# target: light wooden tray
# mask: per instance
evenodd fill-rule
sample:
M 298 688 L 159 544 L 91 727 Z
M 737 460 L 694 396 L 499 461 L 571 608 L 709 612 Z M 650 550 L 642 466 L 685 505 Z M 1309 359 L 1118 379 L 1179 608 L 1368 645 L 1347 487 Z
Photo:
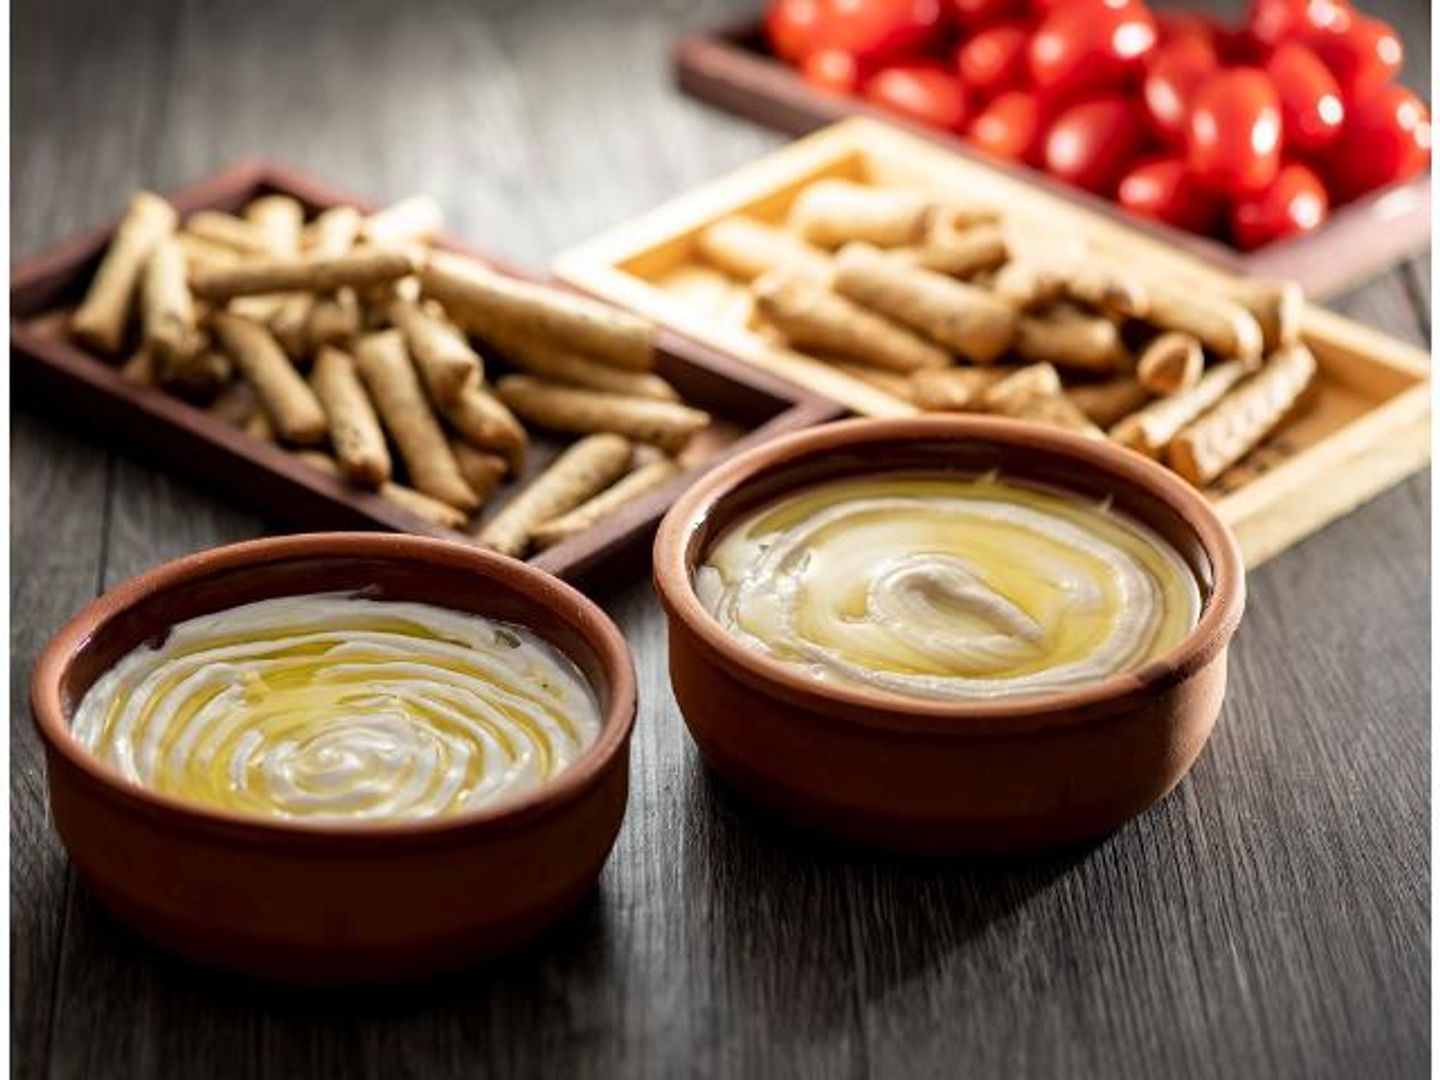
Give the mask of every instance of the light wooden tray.
M 1057 245 L 1073 238 L 1146 271 L 1215 287 L 1233 275 L 1147 234 L 884 123 L 858 117 L 835 124 L 562 254 L 554 263 L 557 277 L 592 294 L 651 316 L 666 326 L 830 398 L 863 415 L 892 416 L 914 413 L 914 406 L 810 357 L 770 342 L 745 326 L 743 289 L 728 290 L 696 255 L 696 238 L 704 226 L 738 212 L 770 222 L 780 221 L 799 189 L 821 177 L 840 177 L 874 184 L 932 188 L 997 206 L 1028 227 L 1054 233 Z M 1307 406 L 1209 489 L 1219 512 L 1237 532 L 1251 568 L 1419 469 L 1429 458 L 1429 363 L 1424 352 L 1309 304 L 1303 315 L 1303 337 L 1318 359 L 1322 377 Z

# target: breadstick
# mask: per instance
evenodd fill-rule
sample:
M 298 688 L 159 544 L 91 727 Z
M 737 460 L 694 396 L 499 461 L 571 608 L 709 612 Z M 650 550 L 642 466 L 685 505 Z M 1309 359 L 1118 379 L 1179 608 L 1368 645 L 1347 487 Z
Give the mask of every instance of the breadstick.
M 413 489 L 387 480 L 378 487 L 378 495 L 433 524 L 452 529 L 462 529 L 466 524 L 468 516 L 456 508 Z M 297 456 L 319 470 L 337 478 L 342 477 L 340 466 L 330 455 L 317 451 L 299 451 Z
M 166 236 L 156 244 L 145 267 L 141 292 L 141 319 L 144 341 L 156 363 L 156 372 L 166 382 L 198 356 L 204 343 L 197 326 L 195 307 L 186 279 L 185 257 L 172 236 Z
M 141 190 L 133 196 L 82 302 L 70 317 L 69 330 L 79 342 L 108 354 L 116 354 L 121 347 L 144 267 L 158 243 L 174 231 L 177 216 L 175 210 L 159 196 Z
M 236 265 L 247 257 L 234 249 L 215 242 L 202 236 L 181 231 L 172 234 L 185 259 L 187 275 L 193 274 L 202 268 L 213 268 Z
M 1020 311 L 1027 311 L 1050 305 L 1065 296 L 1064 284 L 1059 271 L 1055 267 L 1024 260 L 1014 260 L 1000 267 L 991 286 L 996 295 Z
M 1104 432 L 1090 421 L 1064 391 L 1055 368 L 1048 364 L 1036 364 L 1021 369 L 987 389 L 984 395 L 985 408 L 990 411 L 1015 418 L 1035 421 L 1061 427 L 1094 438 L 1104 438 Z
M 268 416 L 282 439 L 295 444 L 315 444 L 323 441 L 326 433 L 325 414 L 318 400 L 267 329 L 252 320 L 223 310 L 212 314 L 212 324 L 221 345 L 256 391 Z
M 605 432 L 582 439 L 567 449 L 541 474 L 526 487 L 476 534 L 479 542 L 503 554 L 518 557 L 524 553 L 537 526 L 567 513 L 612 483 L 625 471 L 631 456 L 631 443 L 619 435 Z
M 1041 313 L 1019 316 L 1016 328 L 1015 351 L 1027 361 L 1051 364 L 1073 370 L 1099 374 L 1113 374 L 1125 364 L 1128 356 L 1117 326 L 1108 319 L 1087 313 L 1067 305 L 1060 305 Z
M 259 410 L 260 406 L 252 386 L 243 380 L 237 380 L 230 383 L 207 407 L 207 412 L 229 425 L 236 427 L 244 427 Z
M 833 268 L 826 253 L 791 233 L 746 217 L 729 217 L 712 224 L 699 234 L 696 244 L 702 257 L 734 278 L 749 282 L 769 271 L 778 268 L 809 276 L 821 283 L 829 281 Z
M 896 323 L 802 277 L 782 272 L 771 272 L 753 283 L 758 311 L 781 332 L 792 347 L 856 360 L 873 366 L 906 373 L 920 369 L 948 367 L 951 359 L 943 350 Z
M 196 401 L 208 401 L 232 381 L 235 366 L 225 353 L 210 346 L 202 336 L 201 346 L 192 358 L 182 365 L 170 368 L 156 361 L 155 378 L 158 383 L 179 396 Z
M 1123 376 L 1103 382 L 1075 385 L 1067 388 L 1067 394 L 1080 410 L 1094 423 L 1101 428 L 1109 429 L 1125 417 L 1143 406 L 1150 398 L 1149 392 L 1133 377 Z
M 311 375 L 311 384 L 326 414 L 331 444 L 342 473 L 350 480 L 373 487 L 390 478 L 391 470 L 390 457 L 379 421 L 357 373 L 352 357 L 334 348 L 324 345 L 317 354 Z
M 344 286 L 329 295 L 317 296 L 298 294 L 284 305 L 271 324 L 285 345 L 287 336 L 292 334 L 299 349 L 313 354 L 323 345 L 348 345 L 360 331 L 360 315 L 357 295 L 352 287 Z M 306 230 L 306 250 L 311 257 L 336 257 L 346 255 L 353 249 L 360 227 L 360 213 L 352 207 L 340 206 L 323 211 Z
M 840 360 L 827 361 L 831 367 L 880 390 L 906 401 L 914 400 L 911 381 L 915 376 L 875 367 L 870 365 Z
M 1181 290 L 1153 286 L 1145 318 L 1159 329 L 1187 331 L 1219 358 L 1244 360 L 1252 369 L 1262 356 L 1264 338 L 1260 325 L 1252 314 L 1237 303 L 1223 296 L 1197 288 Z
M 653 368 L 655 327 L 650 321 L 588 299 L 543 286 L 503 276 L 473 260 L 443 252 L 433 254 L 419 272 L 424 293 L 440 301 L 452 318 L 485 339 L 495 327 L 548 339 L 573 348 L 603 362 L 636 371 Z
M 464 335 L 437 311 L 427 311 L 412 300 L 395 300 L 389 308 L 391 322 L 401 333 L 432 400 L 438 403 L 453 401 L 469 381 L 483 379 L 483 367 L 480 357 L 470 346 Z
M 524 428 L 504 404 L 481 387 L 477 379 L 467 384 L 452 402 L 439 404 L 440 411 L 461 438 L 478 449 L 495 451 L 506 459 L 515 474 L 523 471 L 527 437 Z
M 1158 458 L 1180 430 L 1207 411 L 1229 392 L 1248 372 L 1245 361 L 1233 360 L 1212 366 L 1190 390 L 1158 399 L 1118 423 L 1108 431 L 1111 438 L 1152 458 Z
M 1178 433 L 1168 447 L 1167 460 L 1170 467 L 1195 485 L 1207 484 L 1265 439 L 1293 408 L 1316 374 L 1316 361 L 1310 350 L 1302 345 L 1295 345 L 1272 354 L 1259 371 L 1234 389 L 1210 411 Z
M 218 301 L 240 296 L 296 291 L 315 293 L 329 292 L 344 286 L 368 286 L 393 281 L 410 273 L 412 269 L 410 259 L 402 253 L 378 251 L 354 253 L 339 256 L 302 259 L 254 261 L 233 266 L 204 269 L 197 272 L 193 284 L 195 295 Z
M 508 465 L 505 459 L 498 455 L 477 449 L 460 440 L 455 440 L 450 444 L 459 468 L 466 482 L 482 503 L 500 483 L 508 471 Z
M 680 401 L 679 395 L 668 382 L 651 372 L 638 372 L 606 365 L 552 343 L 497 328 L 497 332 L 489 340 L 512 365 L 532 374 L 560 383 L 606 392 L 665 401 Z
M 627 474 L 610 486 L 569 512 L 538 525 L 532 532 L 532 538 L 536 547 L 543 550 L 589 529 L 624 506 L 667 482 L 680 473 L 680 467 L 671 459 L 662 459 L 642 466 Z
M 1227 290 L 1231 298 L 1240 304 L 1254 316 L 1261 328 L 1265 354 L 1299 343 L 1304 303 L 1303 289 L 1296 281 L 1241 280 L 1233 283 Z
M 238 256 L 247 257 L 271 254 L 270 237 L 251 221 L 221 211 L 204 209 L 196 211 L 185 220 L 182 234 L 185 238 L 198 240 L 210 245 L 226 249 Z
M 316 299 L 310 311 L 305 330 L 306 341 L 310 351 L 317 351 L 321 345 L 348 345 L 362 330 L 362 318 L 360 306 L 355 290 L 349 288 L 343 288 L 336 291 L 334 295 Z
M 710 424 L 710 414 L 677 403 L 629 397 L 562 385 L 533 377 L 516 375 L 503 378 L 496 385 L 496 393 L 517 415 L 537 425 L 561 432 L 578 433 L 613 432 L 676 454 L 700 431 Z
M 835 291 L 920 332 L 959 355 L 978 363 L 989 363 L 1009 348 L 1016 335 L 1016 315 L 1013 309 L 986 290 L 957 281 L 937 272 L 908 265 L 865 244 L 848 244 L 838 253 Z
M 996 224 L 981 224 L 965 230 L 932 226 L 918 247 L 895 250 L 894 255 L 909 264 L 953 277 L 968 278 L 979 272 L 996 268 L 1005 263 L 1008 256 L 1003 232 Z
M 406 246 L 418 243 L 427 243 L 435 239 L 443 225 L 443 212 L 437 202 L 428 196 L 416 195 L 402 200 L 366 218 L 361 229 L 367 242 L 381 248 Z
M 350 206 L 336 206 L 323 211 L 302 233 L 302 249 L 313 255 L 331 257 L 349 253 L 354 247 L 359 237 L 362 219 L 358 210 Z
M 1201 344 L 1194 336 L 1181 331 L 1169 331 L 1159 335 L 1146 345 L 1137 363 L 1136 374 L 1141 385 L 1151 393 L 1160 396 L 1167 396 L 1192 388 L 1203 375 L 1204 359 Z
M 134 386 L 151 387 L 156 386 L 153 358 L 148 348 L 143 344 L 127 359 L 120 369 L 120 376 L 126 382 Z
M 412 484 L 420 491 L 465 511 L 478 508 L 479 500 L 464 481 L 444 433 L 432 412 L 399 330 L 389 330 L 367 335 L 358 342 L 355 357 L 356 366 L 384 426 L 396 444 Z
M 985 391 L 1005 377 L 1004 373 L 992 368 L 955 367 L 943 370 L 917 372 L 910 376 L 912 399 L 922 409 L 928 411 L 970 411 L 980 408 Z
M 931 195 L 913 190 L 874 187 L 837 179 L 823 179 L 810 184 L 799 193 L 789 211 L 787 225 L 804 239 L 823 248 L 836 248 L 851 241 L 862 241 L 881 247 L 891 247 L 914 244 L 921 241 L 936 212 L 936 201 Z
M 272 194 L 255 199 L 245 208 L 244 215 L 246 221 L 253 226 L 263 241 L 265 251 L 274 257 L 293 258 L 299 254 L 304 217 L 304 210 L 298 200 L 286 195 Z

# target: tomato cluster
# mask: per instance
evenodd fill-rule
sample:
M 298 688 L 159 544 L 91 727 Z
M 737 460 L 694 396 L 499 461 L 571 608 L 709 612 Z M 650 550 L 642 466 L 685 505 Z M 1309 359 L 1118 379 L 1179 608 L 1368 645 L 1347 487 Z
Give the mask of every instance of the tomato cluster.
M 1393 81 L 1404 55 L 1391 27 L 1352 8 L 1347 0 L 1253 0 L 1244 25 L 1232 28 L 1199 11 L 1152 12 L 1141 0 L 771 0 L 764 26 L 775 54 L 798 67 L 809 82 L 829 92 L 858 95 L 910 120 L 956 132 L 989 156 L 1036 166 L 1069 183 L 1119 202 L 1133 213 L 1224 239 L 1246 250 L 1319 226 L 1335 206 L 1423 171 L 1430 158 L 1430 120 L 1426 104 Z

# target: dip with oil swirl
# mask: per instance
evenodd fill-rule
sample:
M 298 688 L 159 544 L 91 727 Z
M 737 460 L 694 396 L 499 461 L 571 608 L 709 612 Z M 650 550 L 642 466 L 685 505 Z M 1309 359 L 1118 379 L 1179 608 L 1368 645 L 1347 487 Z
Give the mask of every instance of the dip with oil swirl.
M 695 588 L 702 603 L 730 634 L 758 652 L 822 681 L 928 700 L 957 701 L 1012 698 L 1078 688 L 1135 668 L 1169 650 L 1195 626 L 1201 605 L 1198 581 L 1177 552 L 1152 529 L 1107 507 L 1076 496 L 993 477 L 874 475 L 820 484 L 791 494 L 738 520 L 716 543 L 696 571 Z

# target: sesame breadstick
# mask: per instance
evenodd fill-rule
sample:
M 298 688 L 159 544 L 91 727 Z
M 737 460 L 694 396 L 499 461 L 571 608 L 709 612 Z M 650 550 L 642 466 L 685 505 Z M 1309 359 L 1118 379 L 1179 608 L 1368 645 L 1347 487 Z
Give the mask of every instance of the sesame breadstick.
M 496 452 L 506 459 L 514 473 L 519 474 L 523 469 L 528 438 L 523 427 L 506 406 L 482 387 L 477 378 L 465 386 L 455 400 L 438 406 L 443 416 L 462 439 L 478 449 Z
M 194 401 L 208 401 L 232 381 L 235 366 L 228 355 L 211 345 L 203 334 L 200 348 L 190 360 L 178 367 L 167 367 L 157 361 L 155 375 L 157 383 L 179 396 Z
M 347 345 L 360 333 L 360 314 L 357 294 L 352 287 L 345 286 L 336 290 L 333 294 L 309 298 L 308 312 L 303 304 L 297 302 L 292 313 L 289 303 L 277 319 L 287 317 L 292 320 L 304 317 L 301 348 L 313 353 L 322 345 Z M 348 206 L 331 207 L 319 215 L 306 230 L 307 243 L 305 248 L 310 257 L 336 257 L 351 253 L 358 235 L 361 219 L 358 211 Z
M 207 412 L 229 425 L 235 427 L 244 427 L 259 410 L 260 406 L 252 386 L 242 379 L 233 381 L 207 406 Z
M 638 372 L 606 365 L 552 343 L 502 330 L 498 327 L 489 342 L 501 351 L 511 364 L 527 372 L 556 382 L 606 392 L 665 401 L 680 401 L 680 396 L 668 382 L 652 372 Z
M 984 407 L 989 411 L 1016 418 L 1036 421 L 1062 427 L 1093 438 L 1104 438 L 1104 432 L 1090 421 L 1064 391 L 1057 372 L 1052 365 L 1041 363 L 1021 368 L 987 389 L 983 396 Z
M 1098 374 L 1113 374 L 1127 364 L 1128 356 L 1117 326 L 1108 319 L 1096 316 L 1067 305 L 1059 305 L 1041 313 L 1019 316 L 1016 327 L 1015 350 L 1024 360 L 1037 363 L 1049 363 L 1072 370 Z
M 1150 301 L 1145 313 L 1146 320 L 1161 329 L 1188 332 L 1219 358 L 1243 360 L 1252 370 L 1262 357 L 1264 337 L 1260 324 L 1250 312 L 1236 302 L 1218 294 L 1200 289 L 1181 290 L 1152 286 Z
M 253 385 L 265 411 L 282 439 L 291 443 L 308 445 L 322 442 L 326 434 L 326 418 L 320 403 L 268 330 L 250 319 L 224 311 L 216 311 L 210 319 L 221 345 L 247 380 Z
M 195 211 L 185 220 L 181 234 L 186 240 L 196 240 L 215 247 L 227 249 L 238 257 L 260 256 L 274 253 L 271 246 L 272 238 L 253 222 L 222 211 L 205 209 Z
M 870 365 L 841 360 L 827 360 L 829 366 L 861 382 L 906 401 L 913 401 L 912 379 L 916 376 L 875 367 Z
M 771 270 L 779 268 L 809 276 L 818 282 L 826 282 L 834 271 L 827 253 L 789 232 L 763 223 L 751 218 L 738 216 L 723 219 L 702 230 L 697 239 L 697 248 L 704 259 L 739 281 L 749 282 Z
M 496 384 L 496 393 L 507 406 L 523 419 L 552 430 L 571 433 L 613 432 L 676 454 L 700 431 L 710 424 L 710 414 L 677 403 L 629 397 L 562 385 L 533 377 L 516 375 L 503 378 Z
M 254 199 L 244 210 L 244 218 L 256 231 L 263 243 L 265 251 L 274 257 L 291 258 L 299 255 L 304 218 L 304 210 L 298 200 L 288 195 L 271 194 Z
M 838 179 L 823 179 L 808 185 L 800 191 L 790 209 L 787 220 L 788 227 L 812 244 L 825 248 L 837 248 L 848 242 L 859 241 L 886 248 L 920 243 L 938 212 L 936 198 L 931 194 L 914 190 L 875 187 Z
M 142 190 L 133 196 L 81 304 L 71 315 L 69 326 L 71 334 L 83 344 L 108 354 L 115 354 L 120 350 L 145 266 L 158 243 L 174 231 L 177 218 L 175 210 L 160 196 Z
M 1169 331 L 1159 335 L 1146 345 L 1138 360 L 1136 374 L 1141 385 L 1151 393 L 1160 396 L 1167 396 L 1192 388 L 1202 376 L 1204 365 L 1203 351 L 1200 342 L 1192 335 L 1179 331 Z
M 1207 484 L 1265 439 L 1292 409 L 1313 380 L 1317 369 L 1314 355 L 1304 345 L 1295 345 L 1272 354 L 1259 371 L 1234 389 L 1211 410 L 1178 433 L 1168 447 L 1167 460 L 1170 467 L 1195 485 Z
M 451 447 L 462 476 L 482 503 L 501 482 L 509 470 L 508 464 L 504 458 L 496 454 L 480 450 L 460 440 L 452 440 Z
M 895 250 L 894 255 L 906 263 L 953 277 L 968 278 L 977 273 L 999 267 L 1006 262 L 1008 255 L 1004 234 L 997 225 L 987 223 L 961 230 L 938 224 L 930 228 L 922 242 L 916 247 Z
M 653 367 L 655 326 L 647 320 L 601 303 L 544 286 L 506 277 L 472 259 L 441 252 L 433 254 L 419 272 L 424 293 L 440 301 L 449 314 L 467 329 L 485 339 L 495 327 L 552 340 L 610 364 L 633 370 L 649 370 Z
M 185 259 L 187 275 L 192 275 L 202 268 L 229 267 L 243 261 L 247 256 L 233 249 L 196 234 L 182 231 L 172 234 Z
M 1096 425 L 1107 430 L 1149 401 L 1151 395 L 1133 376 L 1123 376 L 1102 382 L 1076 385 L 1067 388 L 1067 394 L 1080 410 Z
M 536 547 L 543 550 L 589 529 L 621 508 L 679 475 L 681 469 L 673 460 L 666 458 L 646 464 L 623 476 L 612 485 L 567 513 L 540 524 L 533 530 L 532 537 Z
M 772 272 L 753 283 L 758 312 L 784 335 L 786 342 L 796 349 L 841 357 L 904 373 L 927 368 L 949 367 L 950 359 L 944 350 L 888 319 L 805 278 L 784 272 Z
M 942 370 L 917 372 L 910 376 L 911 395 L 914 402 L 922 409 L 928 411 L 972 411 L 981 408 L 985 391 L 1005 377 L 1003 372 L 994 368 L 954 367 Z
M 920 332 L 951 351 L 980 364 L 992 361 L 1011 346 L 1016 334 L 1016 313 L 1011 307 L 985 290 L 920 267 L 911 266 L 868 245 L 850 243 L 839 252 L 835 284 L 836 292 Z
M 233 266 L 202 269 L 196 274 L 193 284 L 195 295 L 218 301 L 228 300 L 234 297 L 282 292 L 326 293 L 345 286 L 368 286 L 397 280 L 412 271 L 410 259 L 402 253 L 375 251 L 353 253 L 341 256 L 299 259 L 254 261 Z
M 627 469 L 631 456 L 631 443 L 619 435 L 605 432 L 582 439 L 567 449 L 477 533 L 478 542 L 503 554 L 519 558 L 528 547 L 535 528 L 572 510 L 615 481 Z
M 326 414 L 332 447 L 342 473 L 349 479 L 367 486 L 376 487 L 391 476 L 391 461 L 381 426 L 350 356 L 330 346 L 322 346 L 315 359 L 310 382 Z
M 387 480 L 379 486 L 377 493 L 388 501 L 433 524 L 452 529 L 463 529 L 468 519 L 465 513 L 439 500 L 406 486 Z M 337 461 L 328 454 L 314 450 L 297 452 L 297 456 L 315 468 L 337 478 L 342 478 L 341 468 Z
M 1219 401 L 1247 374 L 1248 368 L 1244 361 L 1234 360 L 1211 366 L 1191 389 L 1155 401 L 1126 417 L 1108 431 L 1111 438 L 1152 458 L 1158 458 L 1180 430 L 1207 411 Z
M 419 243 L 428 243 L 437 237 L 443 225 L 443 212 L 437 202 L 428 196 L 416 195 L 402 200 L 379 211 L 364 220 L 361 231 L 366 242 L 380 248 L 406 247 Z
M 1228 295 L 1252 314 L 1260 325 L 1266 354 L 1299 343 L 1305 296 L 1300 285 L 1295 281 L 1240 280 L 1232 283 L 1227 289 Z
M 393 329 L 364 336 L 356 346 L 355 364 L 384 426 L 396 444 L 412 484 L 418 490 L 467 512 L 478 508 L 479 500 L 464 481 L 444 433 L 432 411 L 399 331 Z
M 157 365 L 156 370 L 162 381 L 167 381 L 199 355 L 204 341 L 198 329 L 194 302 L 187 283 L 184 253 L 172 236 L 166 236 L 156 244 L 145 266 L 140 301 L 143 339 Z
M 409 300 L 397 299 L 388 307 L 391 321 L 400 331 L 432 400 L 438 403 L 453 402 L 467 383 L 483 376 L 482 362 L 463 334 L 439 312 L 425 310 L 420 304 Z

